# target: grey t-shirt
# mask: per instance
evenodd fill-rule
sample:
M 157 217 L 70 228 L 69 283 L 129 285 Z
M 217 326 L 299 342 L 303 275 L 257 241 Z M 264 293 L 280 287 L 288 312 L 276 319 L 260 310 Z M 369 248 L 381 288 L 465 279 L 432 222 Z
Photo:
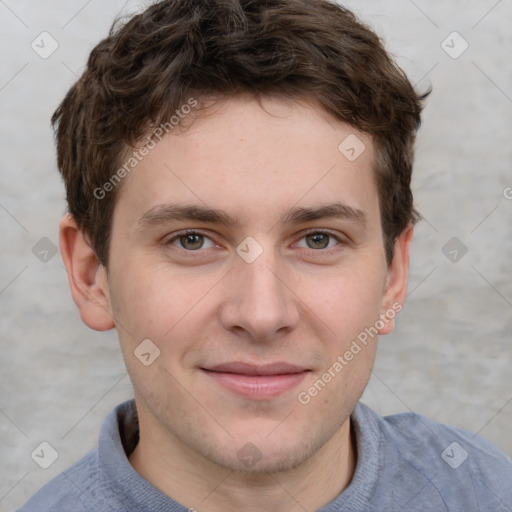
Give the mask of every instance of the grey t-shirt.
M 317 512 L 443 512 L 512 512 L 512 461 L 504 453 L 487 441 L 466 431 L 438 424 L 419 415 L 411 413 L 382 417 L 360 402 L 351 416 L 357 443 L 357 465 L 351 484 L 335 499 Z M 184 512 L 195 509 L 202 512 L 208 509 L 200 503 L 179 504 L 154 487 L 133 469 L 127 457 L 138 443 L 138 424 L 134 400 L 119 405 L 105 419 L 100 431 L 98 449 L 91 452 L 69 469 L 62 473 L 37 492 L 18 512 Z

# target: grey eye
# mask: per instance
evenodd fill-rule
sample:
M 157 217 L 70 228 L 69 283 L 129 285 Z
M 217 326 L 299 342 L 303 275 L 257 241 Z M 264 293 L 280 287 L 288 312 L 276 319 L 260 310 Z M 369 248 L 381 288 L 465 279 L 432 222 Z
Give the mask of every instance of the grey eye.
M 316 234 L 307 235 L 306 238 L 308 246 L 313 249 L 322 249 L 327 247 L 329 243 L 330 236 L 326 234 L 320 233 L 314 233 Z
M 204 236 L 199 234 L 187 234 L 179 237 L 179 241 L 182 248 L 189 250 L 194 250 L 201 249 L 204 244 Z

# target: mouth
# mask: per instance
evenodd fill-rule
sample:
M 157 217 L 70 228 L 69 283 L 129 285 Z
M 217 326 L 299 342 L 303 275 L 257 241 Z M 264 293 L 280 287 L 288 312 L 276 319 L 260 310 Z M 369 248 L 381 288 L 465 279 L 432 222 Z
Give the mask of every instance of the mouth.
M 253 365 L 242 362 L 231 362 L 200 369 L 210 379 L 231 392 L 248 399 L 261 400 L 274 398 L 296 387 L 311 370 L 304 367 L 282 362 L 260 365 Z

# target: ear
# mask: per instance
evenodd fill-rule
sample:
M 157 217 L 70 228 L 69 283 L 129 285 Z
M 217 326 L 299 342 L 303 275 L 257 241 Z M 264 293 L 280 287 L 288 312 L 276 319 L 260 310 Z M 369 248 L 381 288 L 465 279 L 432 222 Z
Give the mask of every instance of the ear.
M 382 335 L 388 334 L 393 331 L 395 324 L 395 317 L 401 310 L 406 297 L 409 272 L 409 257 L 410 245 L 413 234 L 413 227 L 411 223 L 399 236 L 395 242 L 393 259 L 389 265 L 387 279 L 382 301 L 381 312 L 381 318 L 384 324 L 383 328 L 379 329 L 379 334 Z
M 60 247 L 63 260 L 67 271 L 70 288 L 73 299 L 79 310 L 82 321 L 91 328 L 98 331 L 107 331 L 115 326 L 111 308 L 106 270 L 99 260 L 71 215 L 68 214 L 61 219 L 60 226 Z

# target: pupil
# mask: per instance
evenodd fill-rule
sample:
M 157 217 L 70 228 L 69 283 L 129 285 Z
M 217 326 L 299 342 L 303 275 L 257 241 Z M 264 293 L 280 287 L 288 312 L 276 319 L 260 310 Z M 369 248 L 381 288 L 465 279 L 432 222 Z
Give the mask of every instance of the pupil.
M 324 248 L 328 246 L 328 235 L 317 233 L 318 234 L 310 235 L 310 236 L 314 246 L 314 247 L 311 248 Z
M 181 241 L 182 245 L 184 248 L 193 249 L 199 249 L 202 245 L 202 235 L 198 235 L 190 234 L 191 235 L 186 235 L 182 237 L 181 236 Z

